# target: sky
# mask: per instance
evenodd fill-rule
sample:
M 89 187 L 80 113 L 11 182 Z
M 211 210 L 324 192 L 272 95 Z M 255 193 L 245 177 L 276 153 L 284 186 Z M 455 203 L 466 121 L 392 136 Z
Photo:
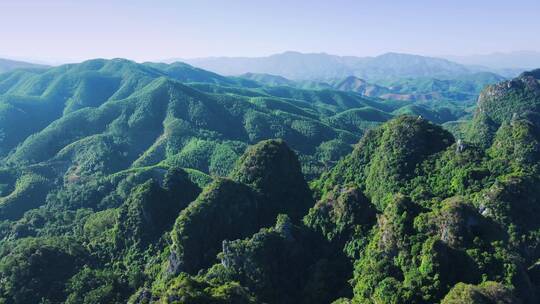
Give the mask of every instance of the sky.
M 65 62 L 96 58 L 122 57 L 140 61 L 217 56 L 264 56 L 290 50 L 304 52 L 321 52 L 340 55 L 371 56 L 389 52 L 399 52 L 426 55 L 466 55 L 527 50 L 540 52 L 540 0 L 503 1 L 497 0 L 393 0 L 295 0 L 250 0 L 192 0 L 155 0 L 151 1 L 103 0 L 79 1 L 57 0 L 0 0 L 0 56 L 14 58 Z

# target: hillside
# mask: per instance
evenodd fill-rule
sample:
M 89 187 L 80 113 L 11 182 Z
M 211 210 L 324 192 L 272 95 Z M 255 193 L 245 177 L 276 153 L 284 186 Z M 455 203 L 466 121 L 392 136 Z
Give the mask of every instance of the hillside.
M 285 84 L 283 79 L 267 75 L 249 75 L 244 78 L 226 77 L 182 63 L 167 64 L 143 63 L 118 59 L 96 60 L 41 70 L 17 70 L 0 75 L 0 125 L 2 145 L 0 168 L 0 303 L 45 303 L 397 303 L 537 303 L 540 296 L 540 224 L 540 198 L 535 190 L 540 182 L 540 88 L 539 70 L 524 73 L 515 79 L 488 86 L 481 93 L 474 114 L 469 115 L 470 107 L 465 101 L 396 101 L 364 96 L 354 91 L 368 84 L 353 77 L 338 83 L 344 90 L 324 89 L 312 90 Z M 416 81 L 405 79 L 393 86 L 409 87 L 419 95 L 432 90 L 452 91 L 453 85 L 472 94 L 480 89 L 435 79 Z M 455 136 L 438 124 L 452 125 Z M 492 75 L 483 74 L 478 78 L 493 81 Z

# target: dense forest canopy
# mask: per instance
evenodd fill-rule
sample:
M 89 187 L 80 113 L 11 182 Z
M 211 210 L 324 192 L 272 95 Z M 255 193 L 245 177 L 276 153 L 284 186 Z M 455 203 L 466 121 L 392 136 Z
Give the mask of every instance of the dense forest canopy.
M 353 76 L 321 82 L 302 82 L 265 74 L 226 77 L 181 63 L 163 64 L 99 59 L 59 67 L 15 70 L 0 74 L 0 303 L 442 303 L 538 303 L 540 299 L 540 135 L 540 70 L 529 71 L 510 81 L 489 72 L 442 79 L 426 77 L 388 80 L 374 84 Z

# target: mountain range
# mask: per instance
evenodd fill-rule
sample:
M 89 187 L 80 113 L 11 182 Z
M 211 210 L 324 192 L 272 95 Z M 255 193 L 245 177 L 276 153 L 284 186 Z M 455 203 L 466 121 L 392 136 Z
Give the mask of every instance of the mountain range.
M 285 52 L 265 57 L 217 57 L 190 59 L 184 61 L 198 67 L 226 75 L 239 75 L 247 73 L 270 74 L 280 76 L 294 80 L 326 80 L 343 78 L 349 76 L 355 76 L 371 82 L 386 81 L 391 79 L 429 77 L 444 79 L 452 78 L 478 72 L 492 72 L 501 74 L 506 77 L 512 77 L 524 70 L 520 69 L 509 69 L 491 68 L 478 65 L 464 65 L 441 58 L 395 53 L 388 53 L 374 57 L 339 56 L 322 53 L 311 53 Z
M 440 79 L 428 77 L 408 78 L 397 78 L 384 81 L 379 81 L 378 84 L 368 82 L 355 76 L 349 76 L 342 79 L 338 79 L 326 81 L 311 81 L 307 80 L 299 81 L 293 81 L 281 76 L 266 74 L 248 73 L 240 75 L 239 77 L 255 81 L 265 85 L 274 87 L 279 86 L 285 86 L 306 89 L 310 89 L 325 90 L 323 89 L 346 91 L 358 93 L 367 97 L 375 97 L 387 100 L 416 101 L 470 101 L 474 100 L 481 90 L 487 85 L 499 82 L 506 79 L 500 75 L 488 72 L 480 72 L 476 73 L 466 74 L 449 79 Z
M 540 67 L 540 53 L 532 51 L 527 51 L 464 56 L 446 56 L 434 57 L 395 53 L 388 53 L 373 57 L 339 56 L 322 53 L 304 53 L 290 51 L 272 55 L 265 57 L 213 57 L 189 59 L 170 59 L 162 61 L 167 63 L 178 62 L 186 62 L 198 67 L 224 75 L 231 75 L 236 76 L 247 73 L 268 74 L 285 77 L 294 80 L 333 80 L 353 76 L 372 82 L 393 79 L 427 77 L 443 79 L 458 77 L 471 73 L 484 72 L 490 72 L 509 78 L 514 77 L 525 70 Z M 20 68 L 45 67 L 44 65 L 1 59 L 0 64 L 0 72 Z
M 0 58 L 0 73 L 11 71 L 17 69 L 45 68 L 48 66 L 44 65 L 31 63 L 20 61 L 11 60 L 5 59 Z
M 504 53 L 500 52 L 490 54 L 463 56 L 443 56 L 443 58 L 462 64 L 474 66 L 482 66 L 494 69 L 534 69 L 540 66 L 540 52 L 530 51 L 517 51 L 515 52 Z

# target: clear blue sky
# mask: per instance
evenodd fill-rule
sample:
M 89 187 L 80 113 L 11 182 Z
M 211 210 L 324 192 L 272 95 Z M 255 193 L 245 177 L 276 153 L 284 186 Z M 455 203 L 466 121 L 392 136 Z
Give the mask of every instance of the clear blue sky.
M 501 1 L 497 0 L 397 0 L 393 1 L 333 0 L 264 1 L 206 0 L 119 1 L 107 0 L 70 1 L 66 0 L 0 0 L 0 55 L 24 58 L 50 58 L 76 60 L 98 57 L 123 57 L 139 60 L 154 60 L 174 57 L 187 58 L 211 56 L 259 56 L 290 50 L 305 52 L 324 52 L 342 55 L 375 55 L 389 51 L 431 55 L 462 55 L 523 50 L 540 51 L 540 0 Z

